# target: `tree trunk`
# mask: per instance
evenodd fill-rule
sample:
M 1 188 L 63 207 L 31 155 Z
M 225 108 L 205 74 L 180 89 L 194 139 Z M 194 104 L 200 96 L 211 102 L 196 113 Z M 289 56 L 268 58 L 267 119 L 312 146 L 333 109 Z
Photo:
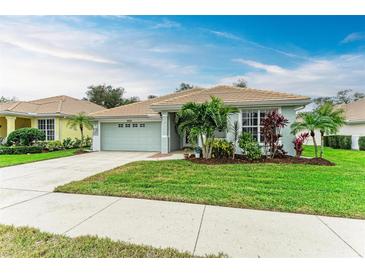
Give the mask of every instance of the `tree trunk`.
M 84 141 L 83 126 L 84 125 L 80 124 L 81 139 L 80 147 L 80 151 L 82 149 Z
M 315 132 L 313 131 L 311 131 L 310 134 L 313 140 L 313 142 L 315 153 L 315 157 L 318 158 L 318 151 L 317 144 L 315 138 Z
M 203 158 L 206 158 L 206 153 L 207 155 L 206 148 L 206 144 L 205 144 L 203 135 L 200 135 L 201 142 L 202 146 L 202 150 Z
M 321 136 L 321 141 L 320 154 L 320 158 L 324 157 L 323 156 L 324 150 L 324 139 L 323 141 L 324 137 L 324 131 L 321 130 L 320 132 Z

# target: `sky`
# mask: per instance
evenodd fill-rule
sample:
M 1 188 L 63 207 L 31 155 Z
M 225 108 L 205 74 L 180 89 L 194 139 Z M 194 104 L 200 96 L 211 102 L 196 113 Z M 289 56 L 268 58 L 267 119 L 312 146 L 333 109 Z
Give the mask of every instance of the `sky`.
M 126 91 L 125 97 L 137 96 L 144 100 L 149 94 L 160 95 L 174 91 L 182 81 L 196 86 L 207 87 L 222 84 L 230 85 L 241 77 L 247 81 L 249 87 L 287 92 L 314 97 L 321 96 L 331 96 L 341 89 L 353 89 L 354 91 L 365 92 L 365 16 L 0 16 L 0 95 L 25 100 L 58 95 L 67 95 L 82 99 L 89 85 L 107 84 L 116 87 L 124 87 Z

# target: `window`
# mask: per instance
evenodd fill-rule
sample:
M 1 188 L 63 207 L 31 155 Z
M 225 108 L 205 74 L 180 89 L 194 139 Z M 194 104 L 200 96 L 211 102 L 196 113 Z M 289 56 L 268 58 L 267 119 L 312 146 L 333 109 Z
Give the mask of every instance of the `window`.
M 130 128 L 130 124 L 125 124 L 125 126 L 126 128 Z
M 133 128 L 139 127 L 138 126 L 138 124 L 133 124 Z
M 122 124 L 118 124 L 119 129 L 120 128 L 123 128 L 124 125 Z
M 243 110 L 242 113 L 242 132 L 248 132 L 252 134 L 253 138 L 261 143 L 265 142 L 264 141 L 264 137 L 262 133 L 262 128 L 261 123 L 266 116 L 269 112 L 273 111 L 273 109 L 259 109 L 255 110 Z
M 145 127 L 145 124 L 140 124 L 140 127 Z
M 55 132 L 54 119 L 39 119 L 38 122 L 38 129 L 45 133 L 46 139 L 47 141 L 54 140 L 55 136 Z

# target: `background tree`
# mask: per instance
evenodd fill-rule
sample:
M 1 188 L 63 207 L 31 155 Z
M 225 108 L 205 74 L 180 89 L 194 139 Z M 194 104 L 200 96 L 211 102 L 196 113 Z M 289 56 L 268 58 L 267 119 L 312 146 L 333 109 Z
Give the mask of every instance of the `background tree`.
M 110 85 L 104 85 L 90 86 L 86 92 L 86 96 L 84 99 L 102 106 L 107 108 L 111 108 L 127 104 L 133 103 L 140 100 L 138 97 L 123 98 L 124 92 L 125 94 L 125 89 L 121 87 L 114 88 Z
M 149 95 L 148 94 L 147 99 L 153 99 L 159 97 L 155 95 Z
M 180 134 L 189 133 L 189 139 L 193 139 L 200 140 L 202 147 L 202 153 L 204 158 L 207 159 L 211 158 L 214 139 L 214 133 L 217 129 L 219 131 L 226 130 L 228 126 L 228 115 L 236 111 L 236 109 L 224 105 L 223 101 L 216 97 L 211 97 L 211 101 L 203 103 L 198 103 L 190 102 L 183 105 L 181 109 L 176 115 L 176 122 L 178 130 Z
M 74 130 L 79 129 L 80 131 L 81 136 L 80 149 L 81 151 L 83 144 L 84 146 L 84 128 L 90 129 L 90 131 L 93 127 L 90 118 L 84 113 L 82 112 L 78 114 L 73 116 L 68 122 L 68 127 L 74 129 Z
M 315 110 L 316 113 L 321 117 L 325 117 L 327 121 L 327 123 L 323 123 L 323 127 L 320 128 L 321 140 L 320 157 L 322 158 L 323 157 L 324 147 L 324 135 L 327 134 L 333 134 L 337 133 L 338 130 L 345 122 L 344 110 L 341 108 L 335 108 L 332 103 L 328 102 L 326 102 Z
M 233 86 L 243 88 L 247 88 L 247 81 L 245 79 L 242 78 L 238 79 L 235 83 L 234 81 Z
M 186 90 L 193 89 L 194 87 L 194 86 L 187 83 L 183 83 L 185 82 L 181 83 L 179 87 L 174 91 L 176 92 L 180 92 Z
M 336 105 L 339 104 L 347 104 L 356 101 L 360 99 L 365 98 L 365 93 L 359 92 L 354 92 L 350 89 L 346 89 L 338 91 L 336 95 L 331 97 L 319 97 L 312 99 L 312 102 L 318 107 L 328 102 Z
M 17 98 L 15 97 L 8 98 L 8 97 L 1 96 L 0 99 L 0 103 L 13 102 L 17 101 Z

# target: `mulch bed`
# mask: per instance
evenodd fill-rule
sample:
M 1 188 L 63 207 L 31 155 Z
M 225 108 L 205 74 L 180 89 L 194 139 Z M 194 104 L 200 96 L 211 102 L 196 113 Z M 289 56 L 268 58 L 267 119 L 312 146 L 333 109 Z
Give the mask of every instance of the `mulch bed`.
M 78 150 L 74 152 L 74 155 L 78 155 L 82 154 L 89 153 L 89 151 L 82 150 Z
M 246 164 L 265 163 L 288 164 L 304 164 L 311 165 L 330 166 L 334 166 L 334 163 L 322 158 L 300 158 L 289 156 L 283 156 L 279 158 L 269 159 L 264 157 L 258 160 L 252 161 L 248 159 L 241 155 L 236 155 L 235 159 L 229 158 L 212 158 L 210 159 L 196 158 L 192 155 L 186 160 L 188 160 L 194 163 L 203 164 L 213 165 L 226 164 Z

